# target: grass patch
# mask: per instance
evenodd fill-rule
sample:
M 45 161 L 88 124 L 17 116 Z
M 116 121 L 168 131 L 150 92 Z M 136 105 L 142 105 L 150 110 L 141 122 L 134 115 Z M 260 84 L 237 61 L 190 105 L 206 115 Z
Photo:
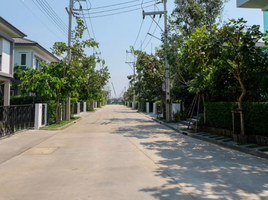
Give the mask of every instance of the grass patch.
M 195 130 L 190 128 L 191 129 L 184 128 L 179 130 L 186 131 L 191 133 L 195 133 Z
M 96 110 L 95 108 L 94 110 L 86 111 L 89 112 L 95 112 Z
M 55 129 L 60 128 L 78 119 L 82 117 L 71 117 L 70 121 L 66 121 L 64 120 L 59 123 L 61 124 L 53 124 L 43 127 L 40 128 L 43 129 Z

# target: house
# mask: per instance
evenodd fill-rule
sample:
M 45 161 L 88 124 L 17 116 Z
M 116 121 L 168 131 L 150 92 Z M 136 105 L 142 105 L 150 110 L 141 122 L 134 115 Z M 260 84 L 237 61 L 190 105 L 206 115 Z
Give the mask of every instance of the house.
M 268 31 L 268 1 L 264 0 L 237 0 L 237 7 L 240 8 L 248 8 L 261 9 L 263 11 L 264 27 L 264 31 Z
M 60 62 L 60 60 L 47 50 L 39 44 L 37 42 L 24 38 L 14 38 L 15 48 L 14 64 L 17 65 L 21 66 L 21 68 L 25 69 L 27 68 L 40 69 L 40 63 L 55 63 Z M 16 87 L 23 81 L 17 80 L 13 80 L 13 84 L 10 91 L 12 96 L 20 95 L 20 90 Z M 35 94 L 29 93 L 28 95 L 30 96 Z
M 23 68 L 27 68 L 40 69 L 40 62 L 47 63 L 56 63 L 60 61 L 60 60 L 47 50 L 36 42 L 28 39 L 22 38 L 14 38 L 15 44 L 15 58 L 14 63 L 21 66 Z
M 26 35 L 19 30 L 1 17 L 0 18 L 0 81 L 4 83 L 3 91 L 1 91 L 4 97 L 4 106 L 9 106 L 10 104 L 10 82 L 13 77 L 14 63 L 14 45 L 15 47 L 14 41 L 15 39 L 20 38 L 26 37 Z

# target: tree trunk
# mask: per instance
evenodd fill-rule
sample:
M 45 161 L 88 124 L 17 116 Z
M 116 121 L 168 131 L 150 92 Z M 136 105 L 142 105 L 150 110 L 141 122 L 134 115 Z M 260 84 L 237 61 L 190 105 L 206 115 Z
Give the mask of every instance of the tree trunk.
M 207 120 L 206 119 L 206 114 L 205 101 L 205 97 L 203 93 L 202 97 L 203 101 L 204 113 L 204 124 L 206 125 Z
M 242 103 L 243 99 L 246 94 L 247 91 L 246 90 L 245 86 L 242 81 L 240 77 L 239 75 L 238 80 L 242 89 L 242 92 L 238 100 L 238 108 L 242 111 L 240 112 L 241 128 L 241 135 L 245 135 L 244 125 L 243 116 Z
M 90 98 L 90 111 L 94 111 L 94 102 L 93 98 Z
M 61 121 L 61 114 L 60 109 L 61 109 L 59 101 L 57 103 L 56 118 L 56 124 L 59 124 Z

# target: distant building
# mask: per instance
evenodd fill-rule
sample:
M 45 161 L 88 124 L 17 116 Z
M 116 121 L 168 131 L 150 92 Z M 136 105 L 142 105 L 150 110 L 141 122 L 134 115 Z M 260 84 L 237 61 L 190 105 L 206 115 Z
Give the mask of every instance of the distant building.
M 22 38 L 27 36 L 19 30 L 1 17 L 0 18 L 0 81 L 4 82 L 4 87 L 2 88 L 1 86 L 1 93 L 3 94 L 4 98 L 4 105 L 9 107 L 10 103 L 10 82 L 13 77 L 14 63 L 14 38 Z
M 240 8 L 247 8 L 262 9 L 263 13 L 264 25 L 264 31 L 268 31 L 268 1 L 266 0 L 237 0 L 237 7 Z

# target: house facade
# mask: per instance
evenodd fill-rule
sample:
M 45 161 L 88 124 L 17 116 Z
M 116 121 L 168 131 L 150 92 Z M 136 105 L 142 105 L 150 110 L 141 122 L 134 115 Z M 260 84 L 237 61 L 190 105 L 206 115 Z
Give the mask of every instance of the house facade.
M 248 8 L 261 9 L 263 11 L 264 27 L 264 31 L 268 31 L 268 1 L 264 0 L 237 0 L 237 7 L 240 8 Z
M 22 38 L 14 38 L 15 44 L 15 55 L 14 64 L 20 65 L 23 68 L 27 68 L 40 69 L 40 64 L 41 62 L 46 63 L 56 63 L 60 61 L 60 60 L 36 42 L 28 39 Z
M 15 43 L 14 39 L 26 37 L 26 35 L 19 30 L 1 17 L 0 18 L 0 82 L 4 82 L 4 86 L 0 91 L 4 97 L 4 106 L 9 106 L 10 104 L 10 82 L 13 77 L 14 63 L 14 49 Z

